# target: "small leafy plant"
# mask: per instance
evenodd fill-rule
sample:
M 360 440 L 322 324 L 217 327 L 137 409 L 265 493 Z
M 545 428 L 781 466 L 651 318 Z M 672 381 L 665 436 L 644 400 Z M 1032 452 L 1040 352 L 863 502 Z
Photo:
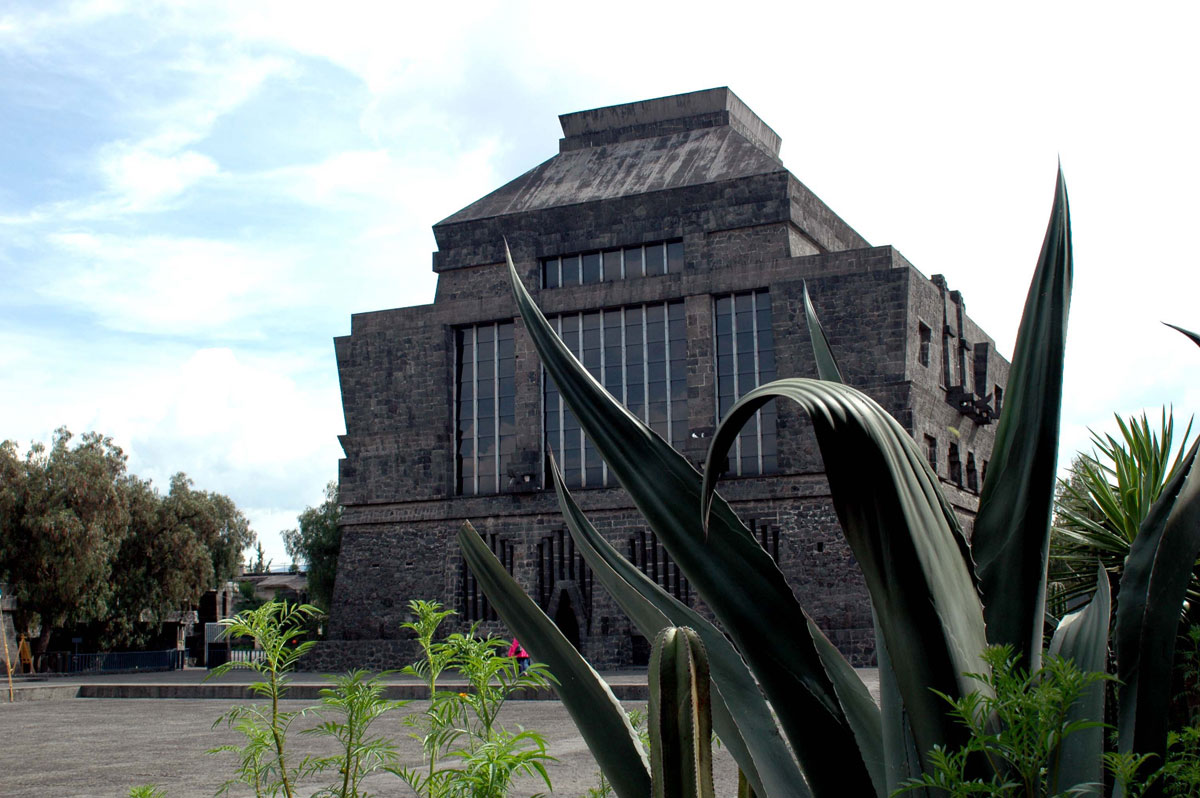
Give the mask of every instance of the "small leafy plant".
M 474 626 L 466 633 L 454 633 L 442 640 L 434 640 L 443 621 L 456 613 L 435 602 L 415 600 L 409 606 L 416 619 L 403 625 L 416 633 L 423 657 L 402 671 L 422 679 L 430 694 L 430 706 L 424 713 L 407 716 L 404 723 L 415 731 L 410 735 L 420 743 L 424 760 L 420 768 L 388 767 L 420 798 L 467 795 L 477 798 L 501 798 L 509 793 L 513 779 L 521 775 L 539 776 L 550 790 L 551 784 L 545 765 L 552 760 L 541 734 L 519 728 L 514 731 L 500 725 L 497 718 L 505 702 L 518 691 L 548 687 L 551 679 L 545 665 L 535 662 L 522 674 L 515 659 L 501 655 L 506 643 L 497 637 L 479 637 Z M 455 670 L 469 682 L 467 691 L 439 690 L 438 680 L 444 671 Z
M 248 637 L 254 640 L 262 658 L 228 661 L 214 669 L 209 678 L 223 675 L 236 668 L 254 670 L 262 678 L 249 687 L 254 694 L 268 699 L 269 705 L 234 706 L 214 723 L 214 727 L 223 722 L 244 736 L 245 744 L 220 746 L 209 753 L 230 752 L 238 754 L 240 758 L 235 777 L 224 784 L 219 792 L 227 794 L 236 784 L 244 784 L 252 788 L 256 797 L 282 795 L 286 798 L 294 798 L 296 781 L 304 774 L 304 767 L 289 766 L 285 739 L 293 722 L 303 711 L 284 712 L 279 702 L 287 693 L 290 676 L 298 661 L 315 643 L 311 641 L 298 642 L 305 636 L 307 621 L 320 613 L 319 609 L 311 605 L 272 601 L 223 621 L 223 637 Z
M 937 788 L 953 795 L 1022 796 L 1033 798 L 1065 794 L 1064 786 L 1058 783 L 1066 738 L 1085 729 L 1100 727 L 1099 721 L 1071 719 L 1071 709 L 1092 684 L 1113 678 L 1103 673 L 1081 671 L 1070 659 L 1047 657 L 1042 667 L 1033 673 L 1019 666 L 1009 646 L 989 647 L 982 656 L 990 671 L 969 674 L 982 688 L 956 699 L 941 693 L 950 707 L 949 713 L 970 733 L 966 744 L 954 750 L 936 746 L 929 756 L 933 769 L 910 781 L 893 796 L 925 788 Z M 972 763 L 980 757 L 988 762 L 987 776 L 977 775 Z
M 409 703 L 383 699 L 384 679 L 393 672 L 386 671 L 373 676 L 363 669 L 344 674 L 328 676 L 333 686 L 321 689 L 321 703 L 313 711 L 321 717 L 321 723 L 301 733 L 331 738 L 336 742 L 339 748 L 337 755 L 306 760 L 313 772 L 334 771 L 341 776 L 338 784 L 327 787 L 315 794 L 319 798 L 366 798 L 366 793 L 360 791 L 365 776 L 393 765 L 396 754 L 396 744 L 389 738 L 371 734 L 371 726 L 384 715 Z

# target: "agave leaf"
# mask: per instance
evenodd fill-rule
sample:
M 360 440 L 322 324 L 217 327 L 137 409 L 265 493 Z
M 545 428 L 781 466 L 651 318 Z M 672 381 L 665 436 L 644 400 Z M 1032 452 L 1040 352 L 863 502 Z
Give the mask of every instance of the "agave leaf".
M 1050 781 L 1057 791 L 1067 791 L 1076 786 L 1102 783 L 1103 729 L 1105 682 L 1097 682 L 1090 685 L 1084 695 L 1069 709 L 1067 723 L 1094 722 L 1096 726 L 1079 730 L 1064 739 L 1056 773 L 1052 771 Z M 1111 597 L 1108 577 L 1103 565 L 1098 565 L 1096 580 L 1097 588 L 1091 601 L 1082 609 L 1064 617 L 1053 635 L 1048 654 L 1071 659 L 1082 672 L 1106 672 L 1107 665 L 1109 620 L 1111 616 Z
M 989 643 L 1010 645 L 1032 672 L 1040 667 L 1045 601 L 1047 551 L 1053 506 L 1062 392 L 1063 362 L 1073 269 L 1069 206 L 1064 178 L 1060 167 L 1052 212 L 1039 260 L 1029 290 L 1015 348 L 1010 377 L 976 517 L 971 545 L 983 600 Z
M 507 625 L 538 660 L 547 664 L 558 681 L 556 689 L 563 704 L 572 717 L 601 769 L 619 798 L 646 798 L 652 792 L 647 760 L 628 718 L 608 686 L 506 571 L 470 523 L 466 522 L 459 531 L 458 540 L 463 556 L 482 589 Z
M 510 276 L 518 309 L 546 370 L 598 452 L 634 502 L 661 543 L 729 633 L 777 713 L 781 729 L 793 748 L 815 795 L 867 795 L 875 791 L 834 688 L 806 630 L 804 615 L 780 570 L 724 501 L 716 501 L 707 537 L 702 532 L 697 518 L 702 480 L 693 465 L 609 395 L 563 345 L 525 290 L 508 254 Z
M 962 674 L 983 671 L 984 627 L 978 596 L 961 549 L 957 527 L 923 456 L 905 430 L 873 400 L 853 388 L 836 383 L 803 379 L 784 379 L 750 391 L 732 407 L 712 438 L 706 464 L 702 512 L 707 519 L 721 463 L 741 428 L 764 403 L 784 397 L 800 405 L 812 421 L 825 466 L 834 506 L 851 549 L 863 572 L 919 751 L 928 752 L 936 745 L 957 745 L 964 741 L 963 729 L 947 717 L 944 702 L 934 690 L 956 698 L 977 688 L 974 682 Z
M 1200 468 L 1196 466 L 1198 439 L 1147 515 L 1140 532 L 1130 548 L 1120 586 L 1116 617 L 1115 644 L 1120 682 L 1119 751 L 1165 756 L 1172 664 L 1181 610 L 1200 545 Z
M 913 738 L 911 726 L 904 711 L 895 672 L 888 655 L 885 641 L 876 619 L 874 624 L 879 678 L 880 702 L 885 751 L 887 786 L 886 795 L 893 795 L 905 781 L 919 777 L 922 770 L 921 758 Z M 916 798 L 928 798 L 928 791 L 924 788 L 914 788 L 904 794 Z
M 1200 336 L 1196 333 L 1176 325 L 1163 322 L 1168 326 L 1178 331 L 1186 336 L 1199 346 L 1200 346 Z
M 841 383 L 845 382 L 837 363 L 826 335 L 813 307 L 806 283 L 803 283 L 803 299 L 806 321 L 814 353 L 819 379 Z
M 882 768 L 871 771 L 878 791 L 884 795 L 890 795 L 900 788 L 901 783 L 918 775 L 921 769 L 920 757 L 913 740 L 911 726 L 905 713 L 896 680 L 883 638 L 876 621 L 874 625 L 880 689 L 879 709 L 870 701 L 875 717 L 882 722 L 879 742 L 883 751 L 873 751 L 873 758 L 863 751 L 869 763 L 882 759 Z M 817 316 L 805 282 L 803 286 L 804 309 L 819 380 L 844 383 L 844 379 L 823 328 Z M 866 735 L 859 732 L 862 723 L 854 723 L 855 713 L 847 703 L 847 698 L 843 697 L 843 704 L 861 742 Z M 965 540 L 959 535 L 965 562 L 970 560 Z M 915 798 L 924 798 L 926 790 L 912 790 Z
M 764 798 L 806 798 L 810 795 L 796 761 L 781 737 L 772 712 L 743 661 L 723 633 L 699 614 L 676 599 L 623 557 L 605 540 L 588 520 L 566 487 L 557 464 L 551 454 L 550 468 L 560 507 L 576 546 L 595 576 L 647 639 L 655 639 L 661 629 L 671 626 L 690 627 L 699 634 L 708 651 L 713 682 L 712 707 L 714 728 L 738 764 L 742 774 L 756 793 Z M 867 701 L 870 697 L 858 676 L 851 670 L 851 676 L 858 682 Z

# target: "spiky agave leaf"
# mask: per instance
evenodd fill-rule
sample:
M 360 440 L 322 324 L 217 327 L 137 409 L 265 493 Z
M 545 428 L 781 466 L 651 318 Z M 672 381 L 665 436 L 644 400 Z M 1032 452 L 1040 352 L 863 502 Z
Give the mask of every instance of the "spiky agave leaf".
M 1029 290 L 1018 335 L 1004 403 L 974 525 L 972 549 L 983 599 L 989 643 L 1013 645 L 1014 652 L 1032 672 L 1040 667 L 1045 601 L 1047 552 L 1054 496 L 1066 331 L 1073 274 L 1070 217 L 1065 180 L 1060 167 L 1051 216 L 1037 266 Z
M 921 771 L 921 757 L 917 749 L 894 670 L 873 609 L 872 611 L 879 681 L 879 716 L 881 731 L 878 741 L 881 749 L 874 752 L 875 758 L 882 761 L 882 768 L 873 772 L 877 786 L 884 795 L 891 795 L 906 781 L 917 776 Z M 826 334 L 818 318 L 805 282 L 803 286 L 804 309 L 819 380 L 838 383 L 845 382 Z M 965 561 L 970 561 L 965 539 L 959 537 Z M 854 726 L 860 740 L 865 736 L 858 733 L 859 725 Z M 848 710 L 853 725 L 854 713 Z M 923 792 L 913 798 L 925 798 Z
M 803 301 L 807 328 L 809 332 L 819 379 L 841 383 L 845 382 L 825 332 L 820 322 L 810 297 L 806 282 L 803 286 Z
M 813 792 L 818 795 L 868 795 L 875 791 L 853 733 L 821 657 L 807 632 L 807 621 L 781 571 L 724 501 L 717 499 L 707 537 L 699 529 L 696 509 L 700 504 L 701 478 L 694 466 L 609 395 L 564 346 L 531 299 L 506 252 L 512 285 L 519 312 L 546 370 L 598 452 L 634 502 L 661 543 L 729 633 L 776 710 L 782 730 L 800 760 Z
M 1105 683 L 1095 681 L 1071 707 L 1066 718 L 1068 723 L 1084 722 L 1096 724 L 1068 735 L 1062 743 L 1061 755 L 1055 763 L 1055 772 L 1051 774 L 1051 782 L 1061 791 L 1088 784 L 1100 784 L 1103 780 L 1102 766 Z M 1071 659 L 1082 672 L 1107 672 L 1109 620 L 1111 616 L 1111 596 L 1109 583 L 1103 565 L 1097 565 L 1095 594 L 1085 607 L 1064 617 L 1052 636 L 1048 654 Z
M 577 547 L 595 576 L 647 639 L 654 639 L 663 628 L 686 625 L 696 631 L 707 648 L 713 682 L 712 709 L 714 727 L 755 794 L 766 798 L 806 798 L 811 795 L 795 759 L 780 734 L 774 715 L 740 656 L 723 633 L 694 610 L 679 601 L 622 556 L 595 529 L 567 489 L 552 455 L 549 464 L 561 511 Z M 863 723 L 870 725 L 872 710 L 874 727 L 878 729 L 878 711 L 860 678 L 850 669 L 849 677 L 858 685 L 859 695 L 842 701 L 867 713 Z
M 1120 683 L 1119 751 L 1165 756 L 1166 750 L 1172 664 L 1180 613 L 1195 560 L 1200 552 L 1200 467 L 1196 466 L 1200 440 L 1195 441 L 1178 470 L 1148 514 L 1130 550 L 1120 584 L 1115 629 L 1115 645 Z M 1159 784 L 1150 788 L 1158 794 Z
M 811 419 L 824 462 L 835 509 L 851 549 L 863 573 L 919 751 L 964 742 L 964 731 L 946 716 L 944 702 L 933 690 L 958 698 L 978 686 L 962 674 L 982 672 L 985 641 L 982 611 L 974 584 L 961 551 L 957 525 L 921 452 L 902 427 L 874 401 L 855 389 L 834 382 L 786 378 L 752 390 L 733 406 L 715 433 L 706 459 L 702 513 L 708 518 L 721 463 L 743 425 L 767 402 L 781 397 L 797 403 Z

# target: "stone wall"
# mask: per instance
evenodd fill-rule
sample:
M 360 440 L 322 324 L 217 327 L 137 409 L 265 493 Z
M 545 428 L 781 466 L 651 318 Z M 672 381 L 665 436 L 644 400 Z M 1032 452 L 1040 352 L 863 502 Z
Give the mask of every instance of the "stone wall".
M 325 667 L 383 663 L 414 654 L 402 628 L 411 599 L 435 599 L 464 613 L 447 628 L 464 629 L 478 616 L 483 630 L 508 634 L 473 592 L 454 539 L 464 519 L 503 551 L 515 578 L 567 627 L 579 626 L 581 650 L 597 665 L 623 664 L 644 657 L 646 645 L 599 585 L 590 590 L 582 572 L 557 577 L 547 589 L 544 551 L 561 550 L 562 519 L 543 475 L 542 376 L 529 336 L 518 318 L 514 323 L 516 454 L 511 492 L 493 496 L 455 496 L 455 329 L 516 317 L 505 260 L 506 240 L 519 276 L 547 315 L 683 300 L 687 335 L 688 436 L 677 447 L 694 464 L 702 463 L 717 419 L 713 342 L 714 295 L 768 290 L 778 378 L 817 376 L 802 303 L 805 284 L 848 383 L 872 396 L 924 448 L 932 440 L 933 463 L 952 504 L 969 530 L 994 432 L 987 404 L 1007 381 L 1007 365 L 942 278 L 927 279 L 891 247 L 872 247 L 777 161 L 778 137 L 725 89 L 564 117 L 563 152 L 435 226 L 438 290 L 433 305 L 353 315 L 350 335 L 335 340 L 347 427 L 340 473 L 344 532 L 327 642 L 313 659 Z M 794 406 L 778 407 L 778 475 L 723 479 L 720 492 L 766 542 L 799 599 L 826 634 L 857 665 L 874 661 L 872 622 L 863 581 L 837 523 L 810 423 Z M 675 239 L 683 240 L 683 268 L 679 273 L 541 290 L 540 258 Z M 576 490 L 575 497 L 600 531 L 622 552 L 647 532 L 623 490 Z M 957 451 L 957 471 L 946 458 Z

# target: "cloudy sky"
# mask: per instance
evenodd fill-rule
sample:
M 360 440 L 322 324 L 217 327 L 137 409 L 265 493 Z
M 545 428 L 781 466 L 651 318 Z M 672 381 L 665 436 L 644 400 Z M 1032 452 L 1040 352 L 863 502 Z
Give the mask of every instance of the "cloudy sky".
M 1037 3 L 594 4 L 337 2 L 6 2 L 0 6 L 0 439 L 46 440 L 59 425 L 111 434 L 129 455 L 129 469 L 162 485 L 183 470 L 202 488 L 227 493 L 246 511 L 276 565 L 287 561 L 279 535 L 335 476 L 343 427 L 332 337 L 348 333 L 350 313 L 432 301 L 431 225 L 556 153 L 561 113 L 727 84 L 782 136 L 787 167 L 873 244 L 893 244 L 925 274 L 943 273 L 964 295 L 968 310 L 1008 355 L 1048 214 L 1059 157 L 1071 191 L 1077 267 L 1062 445 L 1068 453 L 1087 444 L 1087 428 L 1113 429 L 1112 415 L 1170 404 L 1187 417 L 1200 405 L 1200 351 L 1158 321 L 1198 328 L 1200 157 L 1197 146 L 1197 4 Z

